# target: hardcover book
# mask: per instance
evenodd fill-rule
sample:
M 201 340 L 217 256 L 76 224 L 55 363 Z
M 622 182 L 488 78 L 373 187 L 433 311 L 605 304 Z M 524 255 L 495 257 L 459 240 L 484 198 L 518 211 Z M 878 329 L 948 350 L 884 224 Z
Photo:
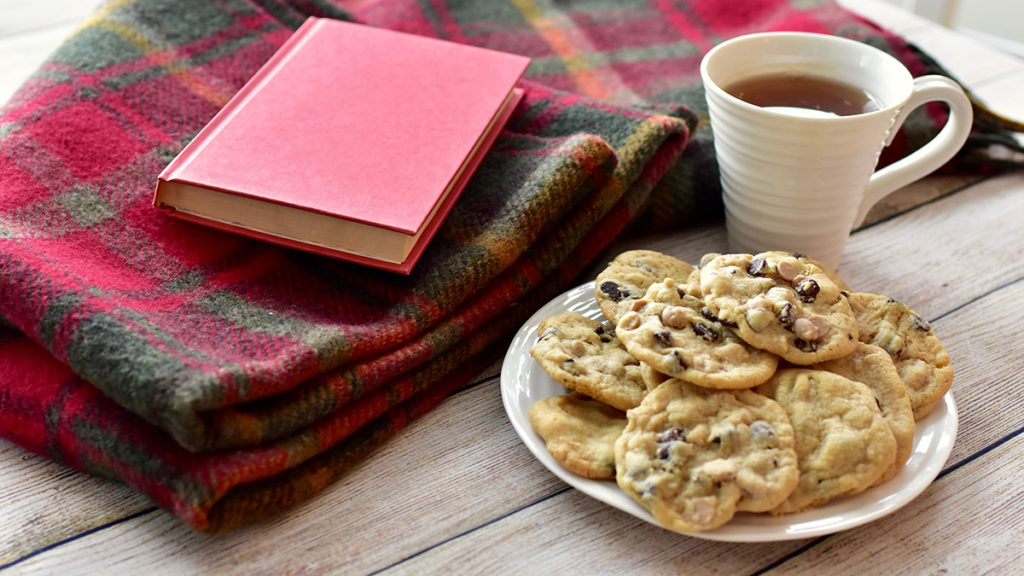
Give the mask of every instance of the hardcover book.
M 530 60 L 521 56 L 330 19 L 309 18 L 160 174 L 153 203 L 175 217 L 291 247 L 408 274 L 452 207 L 481 160 L 523 95 L 515 86 Z

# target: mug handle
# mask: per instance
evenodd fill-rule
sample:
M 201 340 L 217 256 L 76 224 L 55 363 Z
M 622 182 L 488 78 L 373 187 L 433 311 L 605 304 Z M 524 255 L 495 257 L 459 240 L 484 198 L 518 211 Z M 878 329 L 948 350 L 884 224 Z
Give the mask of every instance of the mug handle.
M 897 115 L 890 130 L 884 146 L 889 146 L 909 114 L 923 104 L 934 101 L 944 101 L 949 107 L 948 120 L 938 134 L 924 146 L 906 157 L 874 173 L 868 183 L 854 223 L 855 227 L 861 225 L 871 207 L 888 194 L 937 170 L 957 153 L 965 142 L 972 128 L 973 110 L 970 101 L 960 86 L 949 78 L 937 75 L 927 75 L 915 79 L 913 93 Z

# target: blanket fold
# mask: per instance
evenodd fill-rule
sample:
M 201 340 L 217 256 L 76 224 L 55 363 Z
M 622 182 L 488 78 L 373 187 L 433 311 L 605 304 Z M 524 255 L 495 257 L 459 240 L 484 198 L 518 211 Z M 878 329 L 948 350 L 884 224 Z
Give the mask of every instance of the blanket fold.
M 633 227 L 678 226 L 721 216 L 710 132 L 698 129 L 705 110 L 696 67 L 704 50 L 727 37 L 758 30 L 789 29 L 836 33 L 873 43 L 897 55 L 916 75 L 939 70 L 923 53 L 824 0 L 794 2 L 710 0 L 618 6 L 473 0 L 447 2 L 308 0 L 134 0 L 108 3 L 74 33 L 0 112 L 0 436 L 82 470 L 127 482 L 198 530 L 214 532 L 238 527 L 294 505 L 327 486 L 392 433 L 460 388 L 503 353 L 508 336 L 539 306 L 569 286 L 616 239 Z M 524 54 L 533 58 L 521 103 L 416 268 L 408 278 L 261 243 L 172 220 L 151 206 L 152 190 L 161 169 L 307 16 L 340 18 Z M 935 133 L 944 121 L 941 109 L 919 113 L 889 154 L 897 157 Z M 1014 146 L 1004 125 L 979 124 L 976 143 Z M 994 166 L 971 147 L 959 161 Z

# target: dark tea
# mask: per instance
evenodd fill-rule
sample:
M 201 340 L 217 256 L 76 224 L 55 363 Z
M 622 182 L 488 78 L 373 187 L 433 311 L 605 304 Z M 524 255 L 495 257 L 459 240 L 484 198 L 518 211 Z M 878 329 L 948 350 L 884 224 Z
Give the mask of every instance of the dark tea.
M 832 113 L 841 116 L 847 116 L 871 112 L 879 109 L 879 105 L 871 95 L 856 87 L 836 80 L 804 74 L 767 74 L 744 79 L 725 87 L 726 91 L 737 98 L 761 107 L 785 107 L 809 109 Z

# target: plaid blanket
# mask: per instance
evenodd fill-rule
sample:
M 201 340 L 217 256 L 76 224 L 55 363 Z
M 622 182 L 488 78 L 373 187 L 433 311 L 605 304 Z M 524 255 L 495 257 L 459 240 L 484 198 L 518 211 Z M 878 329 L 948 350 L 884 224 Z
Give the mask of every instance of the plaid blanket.
M 528 0 L 469 0 L 458 2 L 283 0 L 118 0 L 107 3 L 63 44 L 0 112 L 0 436 L 81 470 L 126 481 L 200 531 L 214 532 L 234 528 L 291 506 L 322 489 L 400 427 L 464 385 L 503 352 L 507 338 L 533 310 L 565 288 L 630 226 L 675 226 L 719 216 L 718 188 L 708 130 L 696 130 L 705 109 L 696 69 L 703 51 L 722 39 L 754 30 L 794 29 L 836 33 L 873 43 L 895 54 L 917 74 L 933 71 L 935 64 L 901 40 L 858 19 L 826 0 L 718 0 L 551 3 Z M 341 18 L 520 53 L 535 59 L 522 85 L 527 95 L 412 275 L 403 277 L 255 242 L 171 220 L 150 206 L 156 175 L 306 17 Z M 928 109 L 909 125 L 890 153 L 897 156 L 934 133 L 944 120 L 942 110 Z M 1003 141 L 999 130 L 978 130 L 978 143 Z

